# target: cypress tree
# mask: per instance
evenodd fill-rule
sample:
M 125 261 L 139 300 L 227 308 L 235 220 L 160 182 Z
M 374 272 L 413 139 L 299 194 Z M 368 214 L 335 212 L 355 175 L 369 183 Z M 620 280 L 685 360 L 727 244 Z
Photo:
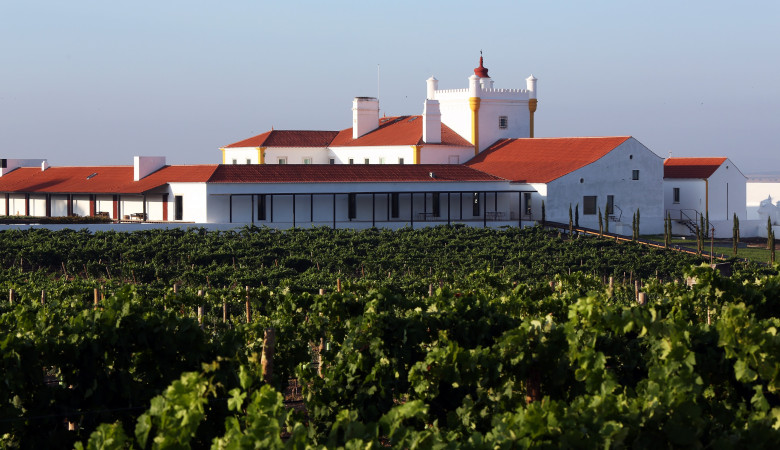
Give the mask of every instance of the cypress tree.
M 546 224 L 546 213 L 545 202 L 546 201 L 542 200 L 541 208 L 542 220 L 541 219 L 542 225 L 544 225 Z
M 572 208 L 570 203 L 569 208 L 569 236 L 572 236 L 573 232 L 573 221 Z
M 605 209 L 604 224 L 604 232 L 605 234 L 609 234 L 609 210 L 607 209 Z
M 603 220 L 602 213 L 600 207 L 598 209 L 598 217 L 599 235 L 602 236 L 603 236 Z
M 668 249 L 670 242 L 670 222 L 669 213 L 667 213 L 667 215 L 664 220 L 664 247 Z
M 637 207 L 636 214 L 636 227 L 635 225 L 636 231 L 636 238 L 638 241 L 640 234 L 640 211 Z
M 737 256 L 738 251 L 739 233 L 739 220 L 735 212 L 733 218 L 733 256 Z
M 697 254 L 701 257 L 704 243 L 705 230 L 704 215 L 699 215 L 700 218 L 699 225 L 697 232 Z
M 579 222 L 579 204 L 577 203 L 575 207 L 575 227 L 579 228 L 580 227 Z
M 632 216 L 632 240 L 636 240 L 636 222 L 637 218 L 636 217 L 636 212 L 634 212 Z

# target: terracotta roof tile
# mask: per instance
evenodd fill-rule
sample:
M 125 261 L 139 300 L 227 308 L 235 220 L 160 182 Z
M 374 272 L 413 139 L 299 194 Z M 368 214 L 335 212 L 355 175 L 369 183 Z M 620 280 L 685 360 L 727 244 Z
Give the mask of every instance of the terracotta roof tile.
M 623 143 L 630 138 L 626 136 L 615 137 L 540 138 L 504 139 L 498 141 L 465 164 L 471 167 L 516 182 L 539 183 L 547 183 L 596 161 Z
M 352 139 L 352 128 L 342 130 L 331 143 L 330 147 L 349 146 L 382 146 L 405 145 L 423 145 L 423 115 L 408 116 L 384 117 L 380 119 L 379 127 L 372 131 L 356 139 Z M 443 145 L 472 147 L 471 143 L 459 135 L 443 123 L 441 129 L 441 144 L 425 144 L 428 145 Z
M 334 182 L 440 182 L 463 181 L 502 181 L 502 179 L 462 165 L 431 164 L 417 165 L 398 165 L 394 164 L 382 165 L 310 165 L 264 164 L 262 165 L 220 165 L 208 182 L 213 183 L 311 183 Z M 431 171 L 436 175 L 433 179 L 430 175 Z
M 708 178 L 726 161 L 727 157 L 676 157 L 672 158 L 667 158 L 664 162 L 664 178 L 703 179 Z
M 298 130 L 273 130 L 226 146 L 225 148 L 256 147 L 327 147 L 339 132 L 337 131 L 320 131 Z
M 0 177 L 0 192 L 80 193 L 99 194 L 134 194 L 143 193 L 171 182 L 206 182 L 218 166 L 214 165 L 185 165 L 183 166 L 166 166 L 138 181 L 133 181 L 133 166 L 98 166 L 76 167 L 51 167 L 42 172 L 39 168 L 19 168 Z

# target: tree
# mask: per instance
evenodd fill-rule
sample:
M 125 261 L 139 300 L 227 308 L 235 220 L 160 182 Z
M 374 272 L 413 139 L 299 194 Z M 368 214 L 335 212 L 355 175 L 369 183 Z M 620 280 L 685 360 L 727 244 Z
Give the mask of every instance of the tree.
M 637 231 L 636 233 L 637 227 L 637 216 L 635 211 L 632 216 L 632 240 L 636 240 L 637 238 Z
M 602 213 L 600 207 L 598 209 L 598 217 L 599 235 L 602 236 L 603 236 L 603 222 Z
M 671 219 L 668 211 L 667 214 L 664 220 L 664 247 L 667 248 L 669 247 L 671 240 Z
M 697 230 L 697 255 L 701 256 L 703 248 L 706 229 L 704 215 L 699 215 L 700 220 L 699 226 Z
M 604 226 L 604 232 L 605 234 L 609 234 L 609 209 L 607 208 L 605 209 Z
M 546 201 L 542 200 L 541 208 L 542 220 L 541 218 L 542 225 L 545 225 L 546 221 L 546 213 L 545 202 Z
M 571 204 L 569 206 L 569 236 L 571 237 L 573 233 L 573 216 Z
M 575 227 L 579 228 L 580 227 L 579 222 L 579 204 L 577 203 L 575 207 Z
M 768 217 L 767 222 L 767 247 L 770 251 L 770 263 L 774 265 L 775 259 L 775 238 L 772 226 L 771 218 Z
M 739 224 L 739 220 L 735 212 L 733 218 L 733 255 L 737 257 L 738 249 L 738 245 L 740 236 Z
M 640 233 L 640 211 L 637 207 L 636 214 L 636 239 L 639 239 Z

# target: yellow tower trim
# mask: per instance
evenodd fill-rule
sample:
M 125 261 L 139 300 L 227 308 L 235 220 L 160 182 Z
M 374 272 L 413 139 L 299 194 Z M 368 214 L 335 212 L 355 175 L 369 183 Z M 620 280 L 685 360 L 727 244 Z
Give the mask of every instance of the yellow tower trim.
M 421 150 L 423 146 L 421 145 L 412 145 L 413 153 L 413 164 L 420 164 L 421 158 Z
M 225 155 L 226 149 L 224 148 L 220 148 L 220 149 L 222 153 L 222 164 L 225 164 L 226 158 L 226 153 Z
M 261 164 L 265 164 L 265 153 L 266 147 L 257 147 L 258 157 L 258 163 Z
M 480 105 L 480 98 L 476 97 L 469 98 L 469 103 L 472 113 L 472 141 L 474 145 L 475 157 L 479 152 L 479 126 L 478 113 Z
M 538 103 L 537 99 L 529 99 L 528 107 L 530 112 L 529 127 L 529 137 L 532 138 L 534 137 L 534 114 L 537 108 L 537 103 Z

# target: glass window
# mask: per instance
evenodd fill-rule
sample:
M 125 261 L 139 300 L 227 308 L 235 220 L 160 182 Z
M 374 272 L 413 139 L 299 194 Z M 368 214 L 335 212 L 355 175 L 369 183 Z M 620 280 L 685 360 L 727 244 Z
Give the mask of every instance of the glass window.
M 606 214 L 609 215 L 613 215 L 614 213 L 614 195 L 608 195 L 607 197 Z
M 352 219 L 356 218 L 356 194 L 352 193 L 351 193 L 349 194 L 348 195 L 348 219 Z
M 524 192 L 525 213 L 527 215 L 532 215 L 532 193 L 528 192 Z
M 177 196 L 174 196 L 174 220 L 183 220 L 183 196 L 179 195 L 175 195 Z
M 479 193 L 473 193 L 472 204 L 472 209 L 473 207 L 472 214 L 474 216 L 479 216 L 481 211 L 480 204 Z
M 264 194 L 260 194 L 258 200 L 258 220 L 266 220 L 266 195 Z
M 335 160 L 334 158 L 330 158 L 329 160 L 329 164 L 335 164 Z
M 398 160 L 398 164 L 404 164 L 404 158 L 399 158 Z
M 237 164 L 237 159 L 232 159 L 232 164 L 235 165 Z
M 508 128 L 508 117 L 506 116 L 499 116 L 499 127 L 500 129 L 504 129 Z
M 251 164 L 251 159 L 246 159 L 246 164 Z
M 639 170 L 633 170 L 632 173 L 632 180 L 639 180 Z
M 440 194 L 438 193 L 433 193 L 432 196 L 432 202 L 433 216 L 436 217 L 440 217 Z
M 303 164 L 312 164 L 312 158 L 310 157 L 307 157 L 303 158 Z
M 399 216 L 399 193 L 392 193 L 391 196 L 391 217 L 394 218 L 398 218 Z
M 369 164 L 369 158 L 365 158 L 364 160 L 364 164 Z
M 279 157 L 278 160 L 278 164 L 287 164 L 287 157 Z
M 680 201 L 680 188 L 676 187 L 674 188 L 673 189 L 673 202 L 675 203 L 679 203 Z
M 588 215 L 592 215 L 596 214 L 597 202 L 597 196 L 583 196 L 583 214 Z
M 348 163 L 350 164 L 354 164 L 354 160 L 353 158 L 349 158 Z

